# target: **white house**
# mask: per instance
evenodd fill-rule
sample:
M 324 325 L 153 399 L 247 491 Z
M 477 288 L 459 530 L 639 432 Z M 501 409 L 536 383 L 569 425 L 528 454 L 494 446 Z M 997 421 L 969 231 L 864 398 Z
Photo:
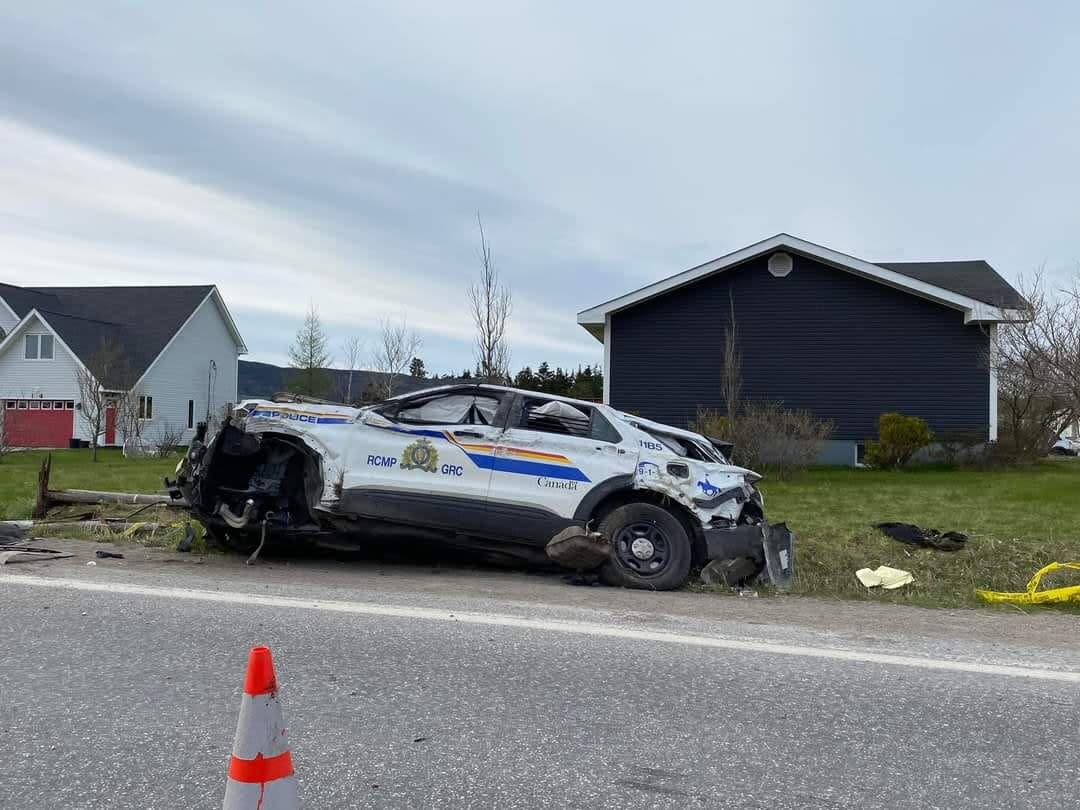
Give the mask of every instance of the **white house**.
M 216 286 L 73 287 L 27 288 L 0 283 L 0 398 L 5 406 L 7 442 L 11 446 L 68 447 L 72 439 L 89 440 L 89 429 L 82 412 L 77 375 L 78 369 L 93 365 L 93 358 L 105 342 L 117 348 L 137 392 L 142 439 L 151 444 L 165 432 L 179 432 L 181 441 L 189 441 L 197 424 L 237 400 L 238 356 L 247 349 Z M 100 444 L 119 445 L 125 440 L 118 430 L 115 408 L 107 412 Z

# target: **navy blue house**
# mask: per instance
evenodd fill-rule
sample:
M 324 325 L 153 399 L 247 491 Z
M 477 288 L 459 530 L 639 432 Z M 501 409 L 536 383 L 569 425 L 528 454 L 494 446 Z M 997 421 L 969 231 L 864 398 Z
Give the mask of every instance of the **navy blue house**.
M 993 441 L 997 434 L 996 380 L 990 361 L 997 323 L 1022 317 L 1024 300 L 986 261 L 872 263 L 784 234 L 778 235 L 579 313 L 578 322 L 605 345 L 605 401 L 616 408 L 682 427 L 702 408 L 724 408 L 720 385 L 726 329 L 734 311 L 741 357 L 743 399 L 807 410 L 834 423 L 834 435 L 819 460 L 829 463 L 855 464 L 860 443 L 875 436 L 880 413 L 894 411 L 925 418 L 937 435 L 964 435 Z

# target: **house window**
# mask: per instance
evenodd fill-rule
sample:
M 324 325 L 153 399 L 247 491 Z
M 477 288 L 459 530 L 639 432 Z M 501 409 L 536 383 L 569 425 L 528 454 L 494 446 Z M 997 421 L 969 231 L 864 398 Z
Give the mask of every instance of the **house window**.
M 52 401 L 42 401 L 41 406 L 41 410 L 51 410 L 52 406 Z
M 17 401 L 13 400 L 6 400 L 6 408 L 12 410 L 17 408 Z
M 27 409 L 28 405 L 27 400 L 18 400 L 18 409 L 23 410 Z
M 194 400 L 189 399 L 188 403 L 187 416 L 187 428 L 191 430 L 194 426 Z
M 54 410 L 63 410 L 65 406 L 63 401 L 54 401 L 52 406 Z
M 138 404 L 138 418 L 142 420 L 149 420 L 153 419 L 153 398 L 150 396 L 140 396 Z
M 24 349 L 24 358 L 30 360 L 53 360 L 54 339 L 51 334 L 29 334 L 25 336 Z
M 73 410 L 74 408 L 74 401 L 65 401 L 64 406 L 65 410 Z
M 40 402 L 35 399 L 29 401 L 29 408 L 32 410 L 36 410 L 40 409 Z

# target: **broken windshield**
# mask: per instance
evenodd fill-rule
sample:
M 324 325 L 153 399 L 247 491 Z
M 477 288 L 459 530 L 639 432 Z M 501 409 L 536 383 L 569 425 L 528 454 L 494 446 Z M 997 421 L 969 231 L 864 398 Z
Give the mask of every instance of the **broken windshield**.
M 711 444 L 684 436 L 679 436 L 659 431 L 651 427 L 635 422 L 631 422 L 634 426 L 643 431 L 661 443 L 672 452 L 681 457 L 702 461 L 718 463 L 728 463 L 727 459 Z

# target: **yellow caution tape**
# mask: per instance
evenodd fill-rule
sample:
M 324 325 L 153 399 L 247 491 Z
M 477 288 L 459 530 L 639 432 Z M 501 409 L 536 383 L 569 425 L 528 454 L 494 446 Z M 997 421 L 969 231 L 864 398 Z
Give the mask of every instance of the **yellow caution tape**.
M 1027 585 L 1026 592 L 999 592 L 976 589 L 977 596 L 988 602 L 997 603 L 1041 604 L 1065 602 L 1073 600 L 1080 601 L 1080 585 L 1075 585 L 1050 589 L 1043 591 L 1037 590 L 1044 575 L 1060 569 L 1072 569 L 1080 571 L 1080 562 L 1061 563 L 1053 562 L 1036 572 Z

